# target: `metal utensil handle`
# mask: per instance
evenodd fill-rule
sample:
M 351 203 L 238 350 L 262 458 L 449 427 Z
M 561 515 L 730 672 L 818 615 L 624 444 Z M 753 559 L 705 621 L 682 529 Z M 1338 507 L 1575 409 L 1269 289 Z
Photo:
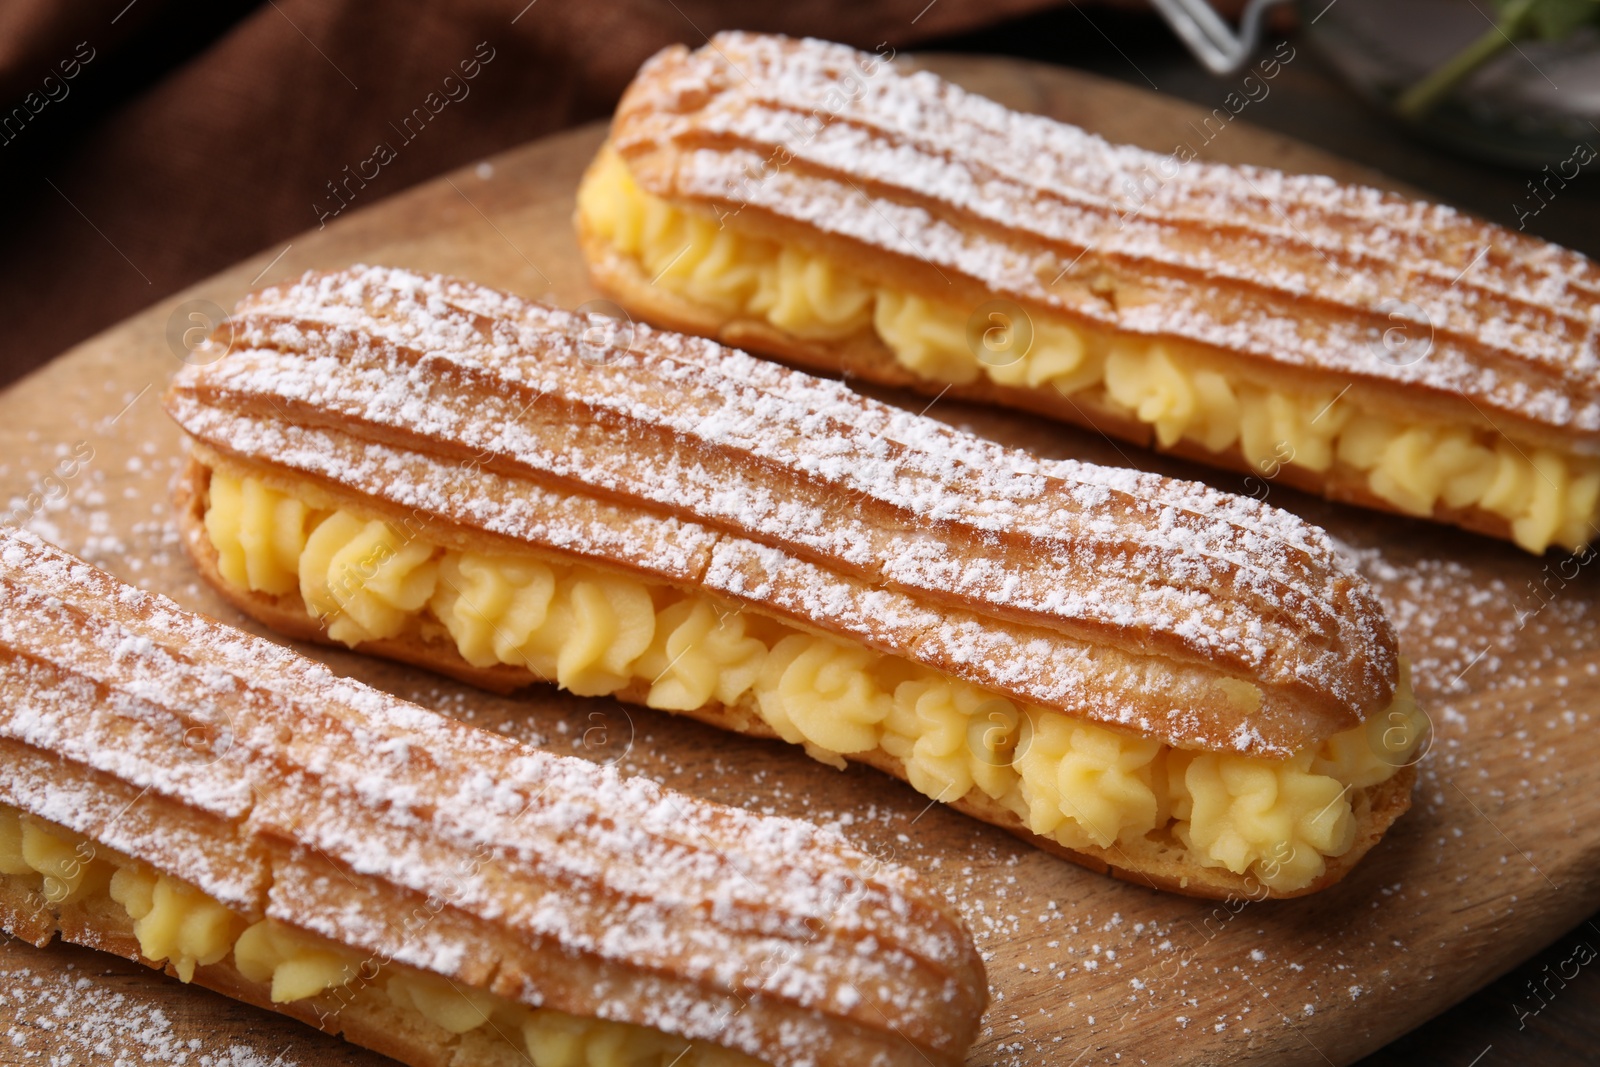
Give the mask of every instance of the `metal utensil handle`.
M 1245 65 L 1259 42 L 1263 17 L 1266 10 L 1289 0 L 1248 0 L 1237 35 L 1205 0 L 1154 0 L 1155 6 L 1174 31 L 1203 65 L 1214 74 L 1232 74 Z

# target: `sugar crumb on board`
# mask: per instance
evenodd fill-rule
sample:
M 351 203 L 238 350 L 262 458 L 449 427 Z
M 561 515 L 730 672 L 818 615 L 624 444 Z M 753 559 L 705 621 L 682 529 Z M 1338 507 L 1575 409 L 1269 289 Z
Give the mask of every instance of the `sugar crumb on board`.
M 8 1020 L 5 1035 L 6 1055 L 18 1063 L 38 1062 L 49 1067 L 71 1067 L 98 1063 L 164 1065 L 175 1067 L 298 1067 L 288 1048 L 275 1052 L 238 1041 L 221 1042 L 179 1035 L 164 1012 L 138 995 L 116 991 L 103 979 L 68 963 L 56 972 L 37 973 L 23 966 L 0 970 L 0 1013 Z

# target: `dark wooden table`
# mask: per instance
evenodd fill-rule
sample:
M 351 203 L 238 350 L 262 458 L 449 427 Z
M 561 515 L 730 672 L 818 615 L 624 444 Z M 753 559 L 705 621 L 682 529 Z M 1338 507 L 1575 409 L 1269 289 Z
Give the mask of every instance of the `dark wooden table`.
M 1364 1060 L 1361 1067 L 1396 1067 L 1420 1063 L 1476 1067 L 1529 1064 L 1570 1067 L 1600 1062 L 1600 972 L 1573 962 L 1600 958 L 1600 913 L 1463 1003 Z M 1311 143 L 1382 171 L 1450 203 L 1507 226 L 1517 226 L 1516 204 L 1527 205 L 1530 172 L 1484 164 L 1441 151 L 1369 106 L 1338 79 L 1301 34 L 1288 35 L 1297 55 L 1272 82 L 1267 97 L 1250 103 L 1239 118 Z M 1212 77 L 1187 54 L 1162 24 L 1147 16 L 1072 4 L 1065 8 L 931 46 L 944 50 L 1013 55 L 1077 67 L 1212 108 L 1219 107 L 1243 77 Z M 1583 174 L 1526 223 L 1526 231 L 1591 255 L 1600 257 L 1600 178 Z

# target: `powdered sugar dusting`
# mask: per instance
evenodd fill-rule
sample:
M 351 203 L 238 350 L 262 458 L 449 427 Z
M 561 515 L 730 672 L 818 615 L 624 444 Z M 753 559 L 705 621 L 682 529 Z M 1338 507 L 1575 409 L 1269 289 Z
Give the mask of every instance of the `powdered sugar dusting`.
M 1600 433 L 1600 271 L 1582 255 L 1463 216 L 1449 208 L 1337 182 L 1258 168 L 1189 163 L 1170 181 L 1168 156 L 1107 142 L 1070 125 L 1005 109 L 924 72 L 906 74 L 840 45 L 727 32 L 699 51 L 671 49 L 642 71 L 620 107 L 612 138 L 644 186 L 658 197 L 747 207 L 936 267 L 974 283 L 1111 329 L 1176 338 L 1327 373 L 1340 389 L 1353 378 L 1422 387 L 1474 415 L 1469 401 L 1491 412 L 1593 435 Z M 1431 334 L 1428 359 L 1400 366 L 1372 355 L 1373 339 L 1402 319 Z M 812 110 L 829 93 L 844 100 L 834 121 L 810 125 Z M 1101 298 L 1107 278 L 1124 290 L 1115 302 Z
M 253 918 L 268 914 L 365 951 L 469 982 L 483 954 L 531 969 L 517 996 L 572 1012 L 628 1020 L 725 1043 L 785 1065 L 811 1064 L 826 1044 L 829 1014 L 946 1035 L 979 1007 L 965 982 L 975 966 L 965 932 L 915 875 L 877 862 L 807 823 L 756 816 L 671 793 L 649 781 L 528 747 L 398 701 L 272 644 L 182 611 L 165 598 L 135 590 L 24 533 L 0 529 L 0 748 L 0 798 L 202 887 Z M 400 921 L 421 900 L 439 900 L 442 911 L 419 931 Z M 730 1006 L 753 992 L 762 1002 L 730 1026 Z
M 748 569 L 736 589 L 708 561 L 716 546 L 764 557 L 791 576 L 788 612 L 897 654 L 971 666 L 972 681 L 1188 745 L 1207 744 L 1284 755 L 1386 703 L 1393 684 L 1392 637 L 1364 585 L 1340 565 L 1324 534 L 1285 512 L 1190 484 L 1070 462 L 1045 463 L 851 393 L 844 387 L 675 334 L 639 328 L 630 349 L 591 363 L 579 345 L 582 319 L 465 283 L 380 268 L 351 268 L 261 292 L 243 302 L 233 324 L 236 350 L 212 366 L 186 368 L 169 398 L 169 410 L 193 436 L 225 453 L 317 475 L 339 487 L 466 526 L 569 552 L 599 532 L 589 556 L 689 584 L 710 583 L 760 607 L 766 586 Z M 1248 722 L 1214 683 L 1219 672 L 1262 684 L 1267 702 Z M 1025 661 L 995 654 L 1021 628 L 1052 653 Z M 827 608 L 844 594 L 863 607 L 855 622 Z
M 219 1049 L 214 1043 L 179 1036 L 162 1010 L 143 1002 L 138 993 L 116 992 L 102 976 L 81 972 L 75 964 L 67 964 L 60 972 L 38 974 L 25 967 L 0 971 L 0 1014 L 10 1020 L 5 1035 L 12 1063 L 46 1063 L 53 1067 L 100 1063 L 160 1065 L 164 1067 L 297 1067 L 298 1060 L 283 1050 L 275 1054 L 250 1044 L 233 1043 Z M 48 1052 L 36 1046 L 47 1044 Z

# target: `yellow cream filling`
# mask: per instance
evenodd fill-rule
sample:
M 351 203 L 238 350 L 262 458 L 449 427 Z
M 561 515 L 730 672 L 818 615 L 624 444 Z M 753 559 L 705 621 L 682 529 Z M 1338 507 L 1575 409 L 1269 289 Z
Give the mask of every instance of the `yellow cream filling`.
M 52 906 L 98 898 L 123 906 L 143 954 L 149 961 L 170 963 L 182 982 L 192 982 L 195 968 L 232 959 L 244 979 L 268 985 L 273 1003 L 291 1003 L 338 990 L 341 1000 L 384 995 L 394 1006 L 456 1036 L 482 1029 L 525 1050 L 535 1067 L 757 1067 L 759 1061 L 720 1046 L 679 1038 L 651 1028 L 524 1006 L 498 996 L 461 986 L 443 977 L 362 956 L 348 948 L 269 918 L 253 923 L 189 884 L 109 853 L 80 835 L 0 803 L 0 885 L 17 878 L 33 879 Z
M 588 228 L 640 264 L 657 285 L 724 314 L 762 318 L 798 338 L 835 341 L 873 332 L 905 367 L 927 379 L 964 385 L 986 377 L 1003 386 L 1052 390 L 1091 412 L 1101 411 L 1147 423 L 1163 449 L 1185 441 L 1219 453 L 1236 447 L 1250 466 L 1270 478 L 1285 464 L 1324 473 L 1337 462 L 1364 474 L 1369 491 L 1403 512 L 1427 517 L 1438 507 L 1482 509 L 1509 521 L 1515 543 L 1537 554 L 1555 543 L 1575 550 L 1590 541 L 1600 509 L 1600 460 L 1515 443 L 1495 433 L 1438 422 L 1407 423 L 1358 407 L 1335 389 L 1294 395 L 1243 382 L 1196 353 L 1162 341 L 1116 336 L 1034 312 L 1018 327 L 1002 316 L 973 330 L 968 309 L 871 284 L 842 264 L 721 225 L 716 218 L 677 208 L 641 190 L 618 157 L 607 152 L 579 190 L 579 210 Z M 1016 328 L 1031 332 L 1031 343 L 1011 332 Z
M 750 709 L 784 739 L 839 767 L 845 756 L 882 750 L 903 764 L 908 782 L 927 796 L 954 803 L 977 790 L 1018 815 L 1031 830 L 1071 848 L 1125 848 L 1152 834 L 1175 834 L 1205 866 L 1224 867 L 1286 892 L 1309 884 L 1353 842 L 1352 791 L 1385 780 L 1409 759 L 1426 727 L 1405 679 L 1390 710 L 1287 761 L 1191 753 L 994 695 L 935 670 L 834 638 L 812 635 L 712 598 L 535 556 L 488 556 L 447 549 L 412 538 L 386 522 L 285 506 L 286 496 L 253 479 L 214 469 L 205 526 L 221 558 L 238 561 L 226 579 L 244 589 L 298 588 L 308 609 L 345 643 L 409 635 L 450 641 L 472 666 L 516 665 L 585 696 L 642 690 L 647 706 L 677 712 L 714 704 Z M 1247 681 L 1227 680 L 1221 688 L 1247 711 L 1259 705 L 1261 692 Z M 282 545 L 304 545 L 297 559 L 278 551 Z M 281 516 L 295 528 L 266 529 Z

